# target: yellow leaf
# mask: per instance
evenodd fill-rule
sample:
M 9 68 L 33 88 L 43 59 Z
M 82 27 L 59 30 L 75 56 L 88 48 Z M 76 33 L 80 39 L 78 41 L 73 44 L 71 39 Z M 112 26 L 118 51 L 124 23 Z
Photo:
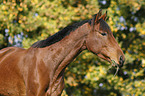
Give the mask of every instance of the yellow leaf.
M 23 11 L 23 8 L 18 8 L 19 11 Z
M 78 9 L 74 9 L 74 12 L 78 12 L 79 10 Z
M 117 32 L 118 30 L 119 29 L 115 28 L 114 31 Z
M 43 33 L 42 32 L 41 37 L 43 37 Z
M 7 15 L 7 11 L 4 11 L 4 14 Z
M 12 0 L 13 4 L 15 1 L 16 0 Z
M 6 6 L 2 6 L 2 10 L 6 10 Z
M 120 78 L 120 81 L 123 81 L 123 78 Z
M 22 21 L 20 20 L 17 22 L 22 23 Z
M 125 33 L 124 35 L 123 33 L 122 36 L 125 40 L 126 36 Z
M 12 16 L 14 15 L 10 14 L 9 17 L 9 19 L 12 19 Z

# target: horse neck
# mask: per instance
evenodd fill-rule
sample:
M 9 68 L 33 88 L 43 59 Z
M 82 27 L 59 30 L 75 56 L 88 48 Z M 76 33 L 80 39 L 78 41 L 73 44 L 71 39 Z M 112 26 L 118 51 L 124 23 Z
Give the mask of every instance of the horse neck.
M 48 60 L 46 63 L 48 64 L 48 63 L 52 65 L 48 65 L 49 67 L 52 66 L 54 67 L 50 70 L 53 70 L 52 75 L 53 79 L 56 80 L 60 74 L 62 75 L 64 74 L 61 74 L 69 63 L 83 50 L 85 49 L 84 45 L 85 43 L 85 39 L 87 35 L 89 32 L 89 24 L 87 23 L 85 23 L 74 31 L 72 32 L 70 32 L 70 34 L 62 39 L 62 40 L 52 45 L 45 48 L 47 51 L 44 52 L 47 52 L 48 51 L 48 55 L 44 55 L 47 56 L 48 58 L 48 56 L 52 58 L 50 59 L 49 57 Z M 49 51 L 48 50 L 51 50 L 51 52 Z M 50 55 L 51 53 L 51 57 Z M 51 62 L 53 63 L 50 63 Z

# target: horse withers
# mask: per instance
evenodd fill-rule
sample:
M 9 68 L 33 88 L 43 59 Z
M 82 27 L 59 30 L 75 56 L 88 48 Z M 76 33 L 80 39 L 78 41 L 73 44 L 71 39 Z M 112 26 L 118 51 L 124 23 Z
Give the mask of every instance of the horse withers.
M 102 58 L 110 62 L 113 61 L 119 66 L 122 67 L 125 59 L 124 55 L 121 49 L 115 39 L 108 25 L 105 21 L 106 19 L 107 13 L 106 13 L 102 15 L 102 11 L 101 10 L 91 19 L 82 21 L 66 27 L 50 37 L 44 40 L 39 41 L 35 43 L 28 49 L 24 49 L 16 47 L 10 47 L 0 50 L 0 96 L 60 96 L 64 87 L 64 75 L 65 69 L 70 62 L 81 52 L 86 49 L 92 52 Z

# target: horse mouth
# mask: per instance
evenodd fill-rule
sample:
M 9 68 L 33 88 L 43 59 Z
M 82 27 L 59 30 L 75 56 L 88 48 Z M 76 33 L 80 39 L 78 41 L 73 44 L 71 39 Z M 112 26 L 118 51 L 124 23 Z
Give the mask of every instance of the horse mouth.
M 119 67 L 119 63 L 118 65 L 114 60 L 111 60 L 111 62 L 112 66 L 117 67 Z
M 116 71 L 114 75 L 115 76 L 118 72 L 120 68 L 119 64 L 118 64 L 113 60 L 111 60 L 112 66 L 116 67 Z M 122 66 L 121 65 L 121 67 L 122 67 Z
M 123 68 L 124 62 L 125 61 L 119 61 L 119 64 L 117 63 L 113 60 L 111 60 L 111 62 L 112 66 L 121 68 L 122 66 Z
M 102 54 L 98 54 L 96 55 L 103 59 L 111 63 L 111 61 L 110 57 L 106 56 Z
M 118 72 L 120 68 L 121 67 L 122 67 L 122 65 L 120 66 L 117 62 L 116 64 L 115 60 L 113 60 L 109 57 L 101 54 L 97 54 L 99 57 L 111 63 L 111 67 L 109 69 L 112 67 L 115 67 L 116 69 L 116 71 L 114 75 L 115 76 Z
M 98 54 L 96 55 L 103 59 L 111 63 L 113 67 L 117 67 L 121 68 L 122 67 L 124 62 L 121 62 L 119 61 L 120 64 L 116 63 L 116 61 L 112 59 L 108 56 L 102 54 Z

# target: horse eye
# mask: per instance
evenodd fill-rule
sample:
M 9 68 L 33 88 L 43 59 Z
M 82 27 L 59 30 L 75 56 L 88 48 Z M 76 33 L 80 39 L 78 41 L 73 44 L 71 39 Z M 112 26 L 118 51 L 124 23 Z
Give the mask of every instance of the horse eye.
M 102 36 L 106 36 L 108 34 L 106 33 L 101 33 Z

